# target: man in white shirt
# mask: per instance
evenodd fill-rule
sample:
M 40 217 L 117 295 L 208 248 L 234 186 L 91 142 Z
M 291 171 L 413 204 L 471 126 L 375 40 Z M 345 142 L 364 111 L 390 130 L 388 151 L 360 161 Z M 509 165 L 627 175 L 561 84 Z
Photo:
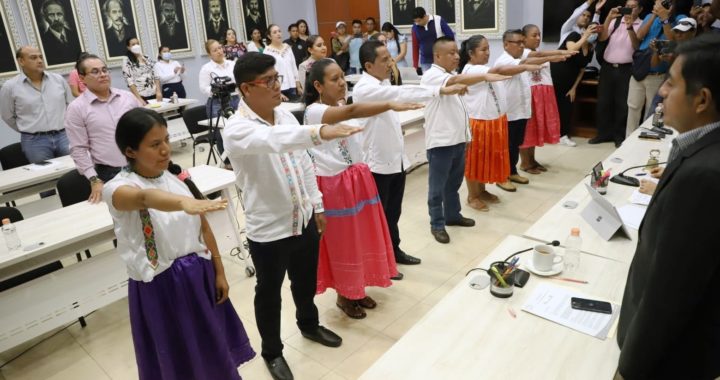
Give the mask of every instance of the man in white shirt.
M 459 94 L 453 95 L 442 95 L 429 101 L 425 109 L 425 136 L 429 169 L 429 180 L 428 205 L 430 217 L 431 233 L 438 242 L 445 244 L 450 242 L 450 238 L 444 226 L 471 227 L 475 225 L 475 220 L 461 216 L 461 205 L 458 191 L 463 182 L 465 167 L 465 148 L 471 137 L 468 124 L 469 118 L 465 103 Z M 421 85 L 449 87 L 455 84 L 472 85 L 486 80 L 493 81 L 509 79 L 510 77 L 493 74 L 452 74 L 458 67 L 460 59 L 456 42 L 450 37 L 439 37 L 433 45 L 433 63 L 430 69 L 426 71 L 422 78 Z
M 394 111 L 388 111 L 364 120 L 364 144 L 365 160 L 373 174 L 387 220 L 397 264 L 420 264 L 421 260 L 405 253 L 399 248 L 400 240 L 398 222 L 400 217 L 405 185 L 405 174 L 404 169 L 408 163 L 404 162 L 403 151 L 404 142 L 399 117 Z M 388 101 L 411 102 L 423 102 L 444 95 L 458 94 L 464 91 L 467 86 L 459 84 L 448 86 L 392 86 L 389 80 L 393 62 L 387 49 L 381 41 L 365 41 L 360 50 L 360 59 L 364 72 L 353 90 L 353 102 Z
M 319 236 L 325 228 L 322 195 L 318 189 L 312 163 L 306 149 L 332 139 L 349 136 L 360 131 L 360 128 L 341 125 L 317 125 L 301 126 L 290 112 L 277 108 L 281 104 L 280 77 L 274 67 L 276 59 L 271 56 L 250 51 L 238 59 L 234 69 L 234 77 L 243 98 L 236 113 L 228 121 L 223 133 L 226 149 L 237 178 L 237 185 L 242 189 L 245 207 L 246 226 L 250 252 L 257 271 L 257 283 L 254 303 L 256 320 L 262 340 L 262 355 L 273 379 L 293 379 L 292 374 L 282 354 L 283 347 L 280 334 L 281 288 L 286 272 L 290 279 L 298 326 L 304 337 L 330 347 L 339 347 L 343 340 L 331 331 L 319 325 L 318 312 L 313 300 L 316 291 L 319 244 Z

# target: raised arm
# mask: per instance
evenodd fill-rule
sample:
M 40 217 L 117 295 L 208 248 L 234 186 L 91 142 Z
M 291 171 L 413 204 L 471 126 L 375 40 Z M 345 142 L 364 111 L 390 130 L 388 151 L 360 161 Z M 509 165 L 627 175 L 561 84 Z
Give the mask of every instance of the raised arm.
M 419 109 L 425 105 L 414 103 L 382 102 L 368 102 L 366 103 L 354 103 L 350 105 L 332 107 L 328 107 L 323 113 L 322 120 L 322 124 L 334 124 L 353 119 L 370 117 L 391 110 L 399 112 L 410 110 Z
M 587 0 L 586 2 L 581 4 L 578 8 L 575 9 L 571 15 L 561 27 L 560 33 L 561 37 L 573 31 L 575 25 L 578 18 L 583 12 L 589 8 L 593 1 L 594 0 Z
M 528 71 L 538 71 L 542 69 L 542 66 L 538 65 L 528 64 L 521 64 L 517 65 L 507 65 L 497 66 L 490 69 L 489 73 L 499 74 L 507 76 L 513 76 Z
M 182 211 L 192 215 L 202 214 L 208 212 L 224 209 L 227 205 L 227 200 L 218 201 L 212 200 L 200 200 L 156 189 L 142 189 L 127 185 L 120 185 L 112 194 L 112 204 L 115 209 L 122 211 L 134 211 L 144 209 L 154 209 L 167 212 Z
M 617 6 L 619 7 L 612 8 L 609 13 L 605 21 L 603 26 L 601 35 L 599 37 L 599 41 L 606 41 L 610 36 L 610 27 L 611 23 L 616 22 L 616 20 L 620 15 L 619 11 L 621 7 Z M 615 26 L 620 27 L 620 24 Z
M 450 86 L 456 84 L 462 84 L 468 86 L 476 84 L 484 81 L 491 82 L 506 80 L 511 78 L 511 76 L 508 76 L 489 72 L 485 74 L 461 74 L 453 76 L 446 82 L 446 86 Z

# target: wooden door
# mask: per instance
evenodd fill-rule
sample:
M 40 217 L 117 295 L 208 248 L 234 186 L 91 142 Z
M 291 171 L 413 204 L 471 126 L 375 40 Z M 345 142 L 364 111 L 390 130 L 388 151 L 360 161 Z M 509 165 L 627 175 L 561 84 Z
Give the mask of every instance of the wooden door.
M 315 0 L 318 24 L 318 31 L 312 31 L 321 35 L 325 40 L 328 45 L 332 34 L 335 30 L 335 26 L 338 21 L 345 21 L 349 34 L 351 30 L 351 21 L 354 19 L 359 19 L 363 21 L 368 17 L 374 17 L 376 21 L 376 28 L 379 29 L 382 24 L 380 20 L 379 1 L 375 0 Z M 363 25 L 363 32 L 365 30 Z

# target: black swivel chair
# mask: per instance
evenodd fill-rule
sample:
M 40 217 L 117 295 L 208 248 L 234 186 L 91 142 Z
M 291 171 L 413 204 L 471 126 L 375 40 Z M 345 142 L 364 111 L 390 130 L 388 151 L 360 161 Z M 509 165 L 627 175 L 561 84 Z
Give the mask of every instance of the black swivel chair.
M 65 207 L 87 200 L 90 196 L 91 192 L 91 186 L 89 181 L 86 177 L 82 175 L 76 170 L 71 170 L 63 175 L 58 181 L 56 186 L 62 206 Z M 89 250 L 85 249 L 86 258 L 91 258 L 91 254 Z M 77 260 L 82 262 L 82 257 L 80 253 L 76 253 Z
M 20 143 L 14 143 L 3 147 L 0 151 L 0 164 L 3 170 L 7 170 L 18 167 L 26 165 L 30 163 L 23 152 Z M 14 206 L 17 204 L 13 201 L 5 204 L 7 206 Z
M 210 154 L 212 154 L 213 150 L 212 142 L 208 127 L 199 125 L 197 122 L 208 119 L 205 105 L 202 105 L 186 109 L 182 113 L 182 117 L 188 131 L 193 141 L 193 166 L 195 166 L 196 160 L 195 153 L 195 148 L 197 145 L 205 143 L 210 144 Z

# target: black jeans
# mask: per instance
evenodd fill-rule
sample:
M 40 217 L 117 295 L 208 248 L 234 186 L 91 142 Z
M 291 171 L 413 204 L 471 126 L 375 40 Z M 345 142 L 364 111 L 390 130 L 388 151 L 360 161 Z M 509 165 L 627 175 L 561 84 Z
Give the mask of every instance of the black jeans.
M 598 138 L 612 140 L 617 142 L 621 142 L 625 139 L 628 111 L 627 101 L 632 64 L 619 65 L 616 67 L 611 64 L 604 64 L 601 69 L 599 82 L 597 112 L 597 120 Z
M 404 194 L 406 175 L 403 169 L 400 173 L 384 174 L 372 173 L 377 187 L 379 196 L 383 207 L 387 222 L 395 256 L 397 257 L 401 251 L 399 246 L 400 240 L 398 224 L 402 210 L 402 202 Z
M 519 148 L 522 144 L 524 140 L 525 132 L 528 119 L 521 119 L 508 122 L 508 134 L 510 161 L 510 171 L 511 175 L 519 174 L 516 167 L 519 159 Z
M 121 167 L 114 167 L 101 164 L 96 164 L 95 167 L 96 172 L 99 179 L 106 183 L 115 177 L 122 169 Z
M 177 93 L 178 98 L 186 98 L 186 91 L 181 81 L 174 83 L 167 83 L 162 85 L 162 89 L 163 97 L 169 99 L 172 97 L 173 93 Z
M 296 318 L 299 329 L 305 331 L 311 331 L 319 325 L 318 310 L 314 303 L 314 297 L 316 292 L 319 245 L 319 236 L 315 222 L 313 217 L 300 236 L 294 236 L 271 242 L 262 243 L 249 240 L 249 250 L 256 269 L 257 283 L 255 289 L 254 307 L 257 325 L 262 341 L 262 350 L 261 354 L 266 360 L 271 360 L 282 355 L 283 346 L 280 335 L 281 319 L 281 288 L 286 271 L 291 282 L 291 290 L 296 309 Z

